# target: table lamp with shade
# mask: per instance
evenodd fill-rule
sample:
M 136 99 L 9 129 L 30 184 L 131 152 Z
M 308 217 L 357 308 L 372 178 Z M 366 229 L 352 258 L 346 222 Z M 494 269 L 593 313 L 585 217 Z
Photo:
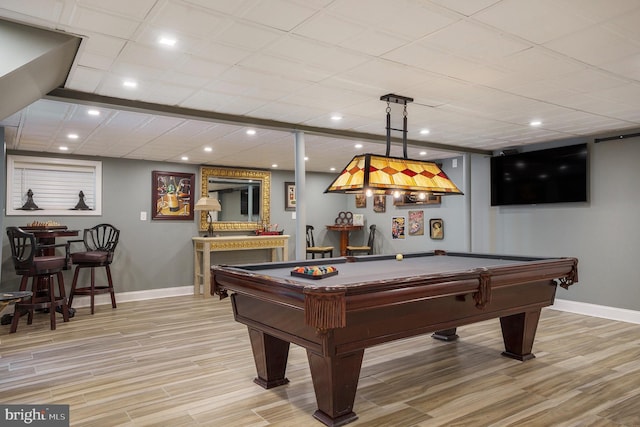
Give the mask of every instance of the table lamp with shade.
M 207 218 L 208 228 L 207 232 L 209 237 L 213 237 L 213 219 L 210 211 L 221 211 L 221 206 L 218 200 L 207 196 L 204 196 L 199 199 L 195 205 L 194 208 L 195 211 L 207 211 Z

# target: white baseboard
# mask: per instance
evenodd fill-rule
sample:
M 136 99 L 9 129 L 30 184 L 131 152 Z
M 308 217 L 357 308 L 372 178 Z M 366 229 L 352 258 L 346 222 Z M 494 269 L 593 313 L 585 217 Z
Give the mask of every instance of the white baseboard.
M 598 305 L 587 303 L 577 302 L 568 300 L 556 299 L 554 305 L 549 308 L 567 312 L 620 321 L 637 324 L 640 324 L 640 312 L 632 310 Z
M 135 291 L 116 293 L 116 303 L 124 302 L 139 301 L 178 296 L 193 295 L 193 285 L 188 286 L 181 286 L 168 288 L 154 289 L 139 291 Z M 74 308 L 90 306 L 90 296 L 74 296 L 73 306 Z M 111 305 L 110 294 L 100 294 L 95 296 L 95 305 Z
M 159 298 L 188 295 L 193 295 L 193 285 L 181 286 L 176 287 L 126 292 L 116 293 L 116 303 L 135 301 L 140 301 Z M 90 307 L 90 296 L 74 296 L 73 308 Z M 95 296 L 95 305 L 111 305 L 110 294 L 100 294 Z M 13 313 L 13 306 L 9 306 L 0 312 L 0 316 L 6 313 Z

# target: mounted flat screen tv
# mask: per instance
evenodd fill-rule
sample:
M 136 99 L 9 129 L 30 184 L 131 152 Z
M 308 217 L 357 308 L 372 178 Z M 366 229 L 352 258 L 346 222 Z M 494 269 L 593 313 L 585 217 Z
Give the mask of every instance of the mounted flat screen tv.
M 588 155 L 587 144 L 577 145 L 491 157 L 491 206 L 579 202 L 586 202 L 588 194 Z

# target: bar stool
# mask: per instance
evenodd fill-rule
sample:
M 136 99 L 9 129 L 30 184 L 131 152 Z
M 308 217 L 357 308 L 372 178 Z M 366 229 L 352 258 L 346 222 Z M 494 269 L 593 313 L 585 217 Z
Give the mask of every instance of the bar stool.
M 95 295 L 109 293 L 111 297 L 112 308 L 117 308 L 113 283 L 110 268 L 110 264 L 112 263 L 115 249 L 118 243 L 120 231 L 112 225 L 108 224 L 100 224 L 83 231 L 83 240 L 70 240 L 69 243 L 83 242 L 86 251 L 72 252 L 71 257 L 72 264 L 76 266 L 72 283 L 69 300 L 69 306 L 72 307 L 74 295 L 90 295 L 91 314 L 94 314 Z M 107 284 L 96 286 L 95 281 L 95 268 L 104 266 L 107 277 Z M 90 284 L 78 287 L 78 278 L 80 269 L 90 268 Z
M 34 234 L 26 232 L 18 227 L 7 227 L 7 232 L 16 274 L 21 275 L 20 292 L 25 292 L 29 278 L 32 279 L 31 296 L 15 303 L 15 309 L 9 333 L 15 333 L 21 316 L 28 314 L 27 324 L 32 324 L 34 310 L 49 310 L 51 330 L 56 330 L 56 312 L 59 306 L 64 322 L 69 322 L 69 313 L 62 272 L 69 268 L 69 242 L 61 244 L 38 245 Z M 65 247 L 65 256 L 55 255 L 55 247 Z M 58 295 L 56 295 L 53 276 L 56 276 L 58 283 Z

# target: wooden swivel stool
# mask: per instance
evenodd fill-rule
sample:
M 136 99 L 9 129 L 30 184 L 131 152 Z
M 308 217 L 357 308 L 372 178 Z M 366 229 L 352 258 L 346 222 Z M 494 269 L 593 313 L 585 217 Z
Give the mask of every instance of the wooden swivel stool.
M 95 295 L 99 294 L 110 293 L 112 308 L 117 308 L 113 283 L 110 268 L 118 241 L 120 231 L 110 224 L 99 224 L 89 229 L 85 229 L 83 235 L 83 240 L 73 240 L 69 243 L 82 242 L 86 250 L 71 253 L 72 264 L 76 265 L 69 300 L 69 306 L 71 307 L 75 295 L 90 295 L 91 314 L 94 314 Z M 102 285 L 96 286 L 95 281 L 95 268 L 104 267 L 107 275 L 107 285 Z M 90 268 L 90 284 L 78 287 L 78 278 L 80 269 Z
M 15 309 L 9 333 L 15 333 L 21 316 L 28 314 L 27 324 L 32 324 L 34 310 L 48 310 L 50 317 L 51 330 L 56 330 L 56 312 L 59 307 L 62 313 L 64 322 L 69 322 L 69 313 L 62 272 L 69 267 L 69 244 L 38 245 L 35 236 L 17 227 L 8 227 L 7 232 L 16 274 L 21 275 L 20 292 L 25 292 L 30 277 L 32 279 L 31 296 L 15 303 Z M 41 255 L 47 252 L 55 251 L 55 247 L 65 247 L 65 256 L 54 255 Z M 58 283 L 58 294 L 56 295 L 53 276 L 56 276 Z

